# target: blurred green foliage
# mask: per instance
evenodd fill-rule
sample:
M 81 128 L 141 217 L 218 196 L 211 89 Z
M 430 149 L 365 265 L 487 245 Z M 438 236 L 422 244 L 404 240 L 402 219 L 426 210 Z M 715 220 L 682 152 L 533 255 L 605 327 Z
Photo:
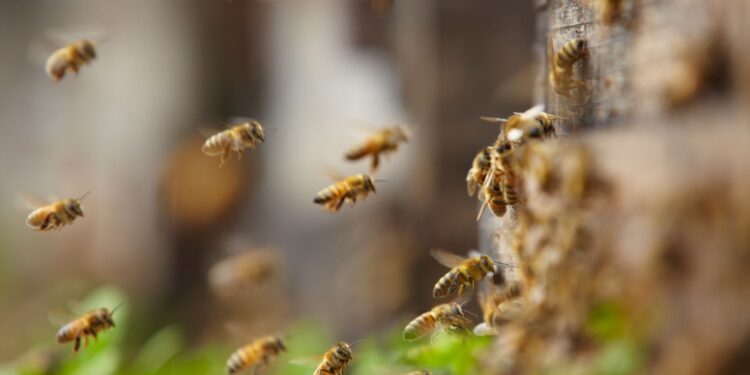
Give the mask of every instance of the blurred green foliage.
M 187 347 L 179 328 L 172 326 L 165 327 L 156 333 L 140 347 L 133 358 L 124 358 L 124 336 L 132 323 L 129 318 L 128 304 L 123 293 L 114 287 L 104 287 L 95 291 L 84 300 L 75 313 L 81 314 L 99 307 L 113 308 L 121 303 L 125 303 L 115 314 L 116 327 L 100 334 L 98 340 L 91 340 L 88 347 L 73 356 L 71 343 L 65 346 L 55 343 L 44 349 L 35 350 L 6 366 L 0 366 L 0 375 L 159 375 L 224 374 L 227 357 L 236 349 L 225 344 L 215 344 L 193 349 Z M 413 342 L 404 342 L 401 337 L 401 328 L 398 327 L 377 337 L 368 337 L 354 347 L 354 359 L 346 374 L 355 375 L 379 375 L 402 374 L 419 369 L 431 370 L 435 374 L 453 374 L 458 375 L 481 374 L 478 365 L 478 358 L 491 341 L 487 337 L 456 337 L 443 334 Z M 300 322 L 289 329 L 286 335 L 286 345 L 289 351 L 273 362 L 269 375 L 310 375 L 324 353 L 338 341 L 311 322 Z

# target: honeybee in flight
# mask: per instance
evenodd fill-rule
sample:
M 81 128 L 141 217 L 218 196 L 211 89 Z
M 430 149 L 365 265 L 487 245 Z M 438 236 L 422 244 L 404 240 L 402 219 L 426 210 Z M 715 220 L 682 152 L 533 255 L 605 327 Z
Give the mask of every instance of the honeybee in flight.
M 458 296 L 462 295 L 467 287 L 474 288 L 476 284 L 484 279 L 488 274 L 498 272 L 498 268 L 501 264 L 492 260 L 489 256 L 480 254 L 474 251 L 470 252 L 470 257 L 467 258 L 438 249 L 432 249 L 431 254 L 438 262 L 447 267 L 452 269 L 439 279 L 435 285 L 433 291 L 433 298 L 440 298 L 446 297 L 457 291 Z
M 407 129 L 401 125 L 385 128 L 375 133 L 362 143 L 349 150 L 345 155 L 346 159 L 351 160 L 358 160 L 368 155 L 372 155 L 371 171 L 375 171 L 379 165 L 380 155 L 395 152 L 398 148 L 399 144 L 408 142 L 409 136 Z
M 229 358 L 227 362 L 227 374 L 231 375 L 243 370 L 250 369 L 252 374 L 261 374 L 280 353 L 287 350 L 281 338 L 277 336 L 267 336 L 256 340 L 236 350 Z
M 554 125 L 555 120 L 564 118 L 544 112 L 544 105 L 537 105 L 524 112 L 516 112 L 507 119 L 495 117 L 480 117 L 482 120 L 495 123 L 503 123 L 502 128 L 502 133 L 505 139 L 515 144 L 522 143 L 526 140 L 531 139 L 544 139 L 556 136 L 556 131 Z
M 351 347 L 357 344 L 355 343 L 351 344 L 351 345 L 345 342 L 338 342 L 335 346 L 328 350 L 324 355 L 322 360 L 313 373 L 315 375 L 343 375 L 345 369 L 352 360 L 353 359 Z
M 341 207 L 345 201 L 349 200 L 354 204 L 359 197 L 365 198 L 370 193 L 377 193 L 372 179 L 367 173 L 350 176 L 338 181 L 317 193 L 313 203 L 323 205 L 324 209 L 330 212 L 337 212 Z
M 249 121 L 233 125 L 229 128 L 211 136 L 207 139 L 202 147 L 202 152 L 207 155 L 212 156 L 220 155 L 220 165 L 221 167 L 233 152 L 239 161 L 245 149 L 249 149 L 254 150 L 258 143 L 263 143 L 265 139 L 263 126 L 257 120 L 249 120 Z
M 54 229 L 59 229 L 68 224 L 71 224 L 77 216 L 84 217 L 83 211 L 81 205 L 81 201 L 90 193 L 88 192 L 78 198 L 72 198 L 60 200 L 50 204 L 37 208 L 29 214 L 26 221 L 27 225 L 38 231 L 46 231 Z
M 521 284 L 517 282 L 510 284 L 504 291 L 499 291 L 491 287 L 489 293 L 479 293 L 479 301 L 483 314 L 483 322 L 476 326 L 473 331 L 475 335 L 494 335 L 499 327 L 521 316 L 522 304 L 520 297 L 523 291 Z
M 572 39 L 564 44 L 561 49 L 550 58 L 550 63 L 549 83 L 556 93 L 563 96 L 571 97 L 573 89 L 584 88 L 585 84 L 582 80 L 573 80 L 573 65 L 580 60 L 587 56 L 586 41 L 581 39 Z M 548 53 L 552 53 L 551 40 L 548 49 Z
M 481 185 L 485 180 L 488 172 L 491 166 L 491 162 L 490 147 L 485 147 L 480 150 L 473 159 L 471 167 L 466 178 L 468 196 L 472 196 L 476 193 L 477 187 Z
M 88 336 L 92 336 L 95 340 L 98 333 L 116 325 L 113 320 L 113 314 L 122 304 L 110 311 L 106 308 L 100 308 L 89 312 L 77 319 L 63 326 L 57 333 L 57 342 L 62 343 L 71 341 L 75 341 L 73 352 L 76 353 L 80 349 L 81 339 L 85 339 L 85 346 L 88 346 Z
M 45 69 L 47 74 L 52 80 L 56 82 L 62 79 L 69 70 L 77 74 L 81 66 L 89 63 L 96 58 L 95 42 L 87 39 L 80 39 L 65 46 L 57 50 L 47 59 Z
M 457 303 L 453 302 L 439 305 L 420 315 L 409 323 L 405 328 L 403 332 L 403 338 L 409 341 L 418 339 L 429 333 L 447 332 L 451 331 L 462 330 L 466 331 L 471 322 L 464 314 L 462 307 Z
M 280 261 L 277 253 L 267 250 L 255 250 L 232 256 L 219 261 L 210 268 L 208 275 L 209 284 L 216 294 L 225 297 L 233 296 L 242 291 L 251 289 L 269 281 L 278 275 L 280 270 Z

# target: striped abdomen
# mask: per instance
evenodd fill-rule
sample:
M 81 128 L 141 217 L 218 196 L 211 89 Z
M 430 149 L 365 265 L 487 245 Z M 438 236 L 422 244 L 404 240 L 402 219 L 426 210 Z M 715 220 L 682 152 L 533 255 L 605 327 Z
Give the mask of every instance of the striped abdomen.
M 563 45 L 559 52 L 555 56 L 555 60 L 554 62 L 555 66 L 564 70 L 570 70 L 573 64 L 579 60 L 584 56 L 585 46 L 585 41 L 580 39 L 572 39 Z
M 403 338 L 406 340 L 414 340 L 418 339 L 431 332 L 435 329 L 436 325 L 436 320 L 434 316 L 431 311 L 422 314 L 410 322 L 405 328 L 403 334 Z
M 345 195 L 347 190 L 347 186 L 346 182 L 342 181 L 343 182 L 338 182 L 318 192 L 314 200 L 314 203 L 319 204 L 324 204 L 332 201 L 341 199 Z
M 446 296 L 454 292 L 459 284 L 461 284 L 461 280 L 462 276 L 459 271 L 458 266 L 441 277 L 435 285 L 433 291 L 433 298 L 441 298 Z
M 249 344 L 235 351 L 229 358 L 227 362 L 227 374 L 233 374 L 255 365 L 260 356 L 258 348 L 253 344 Z
M 347 344 L 343 343 L 339 343 L 332 349 L 325 353 L 324 358 L 315 370 L 314 375 L 341 375 L 351 359 L 352 359 L 351 351 Z
M 87 326 L 85 319 L 79 319 L 65 325 L 59 329 L 56 336 L 59 343 L 69 342 L 75 339 L 80 336 L 84 335 L 84 332 Z
M 231 130 L 225 130 L 210 137 L 206 140 L 202 148 L 202 152 L 208 155 L 219 155 L 225 152 L 225 149 L 230 146 L 233 141 Z
M 39 208 L 30 213 L 26 221 L 27 225 L 38 231 L 45 231 L 59 228 L 74 220 L 76 216 L 71 214 L 65 209 L 64 203 L 56 203 L 54 204 Z

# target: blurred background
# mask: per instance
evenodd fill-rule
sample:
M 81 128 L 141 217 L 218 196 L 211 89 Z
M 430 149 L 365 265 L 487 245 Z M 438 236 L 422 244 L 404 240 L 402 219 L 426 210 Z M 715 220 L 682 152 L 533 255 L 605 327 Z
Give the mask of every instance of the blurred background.
M 10 363 L 36 347 L 70 350 L 53 342 L 60 315 L 74 317 L 83 312 L 75 304 L 104 285 L 112 285 L 126 305 L 131 322 L 123 336 L 124 359 L 166 325 L 181 333 L 187 349 L 222 341 L 233 347 L 257 335 L 283 331 L 302 319 L 337 338 L 354 341 L 375 330 L 390 330 L 433 305 L 431 286 L 444 269 L 428 257 L 430 247 L 442 247 L 461 254 L 477 246 L 476 201 L 465 197 L 465 174 L 475 153 L 498 133 L 496 127 L 478 122 L 479 115 L 502 116 L 531 106 L 533 15 L 529 1 L 339 0 L 208 0 L 186 1 L 0 0 L 0 41 L 7 51 L 0 59 L 0 197 L 0 330 L 7 339 L 0 340 L 0 362 Z M 331 215 L 312 203 L 315 193 L 331 183 L 329 169 L 344 174 L 367 172 L 369 162 L 345 162 L 343 152 L 378 128 L 399 122 L 411 126 L 412 141 L 381 164 L 377 194 Z M 218 161 L 199 152 L 207 129 L 217 129 L 234 116 L 256 118 L 268 128 L 265 144 L 218 169 Z M 221 259 L 255 249 L 265 249 L 274 255 L 275 276 L 227 297 L 209 284 L 209 269 Z M 75 197 L 91 190 L 83 205 L 86 216 L 60 231 L 36 233 L 23 223 L 29 210 L 19 206 L 18 197 L 27 193 L 45 199 Z M 68 35 L 101 37 L 96 61 L 55 84 L 44 73 L 44 61 Z

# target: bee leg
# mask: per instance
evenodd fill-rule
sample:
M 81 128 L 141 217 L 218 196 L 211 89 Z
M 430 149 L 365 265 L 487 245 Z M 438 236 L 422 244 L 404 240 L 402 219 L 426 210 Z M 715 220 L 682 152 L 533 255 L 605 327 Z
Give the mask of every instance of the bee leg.
M 379 165 L 379 155 L 378 153 L 374 153 L 373 156 L 371 167 L 372 172 L 373 171 L 377 169 Z
M 464 284 L 460 284 L 457 295 L 459 296 L 463 295 L 463 294 L 465 290 L 465 286 Z
M 73 348 L 73 352 L 74 354 L 78 352 L 80 348 L 81 340 L 80 336 L 77 336 L 75 340 L 74 346 Z
M 84 348 L 87 348 L 89 344 L 89 338 L 90 337 L 86 336 L 84 338 Z
M 342 206 L 345 200 L 345 197 L 339 199 L 337 205 L 336 203 L 335 210 L 333 211 L 338 211 Z

